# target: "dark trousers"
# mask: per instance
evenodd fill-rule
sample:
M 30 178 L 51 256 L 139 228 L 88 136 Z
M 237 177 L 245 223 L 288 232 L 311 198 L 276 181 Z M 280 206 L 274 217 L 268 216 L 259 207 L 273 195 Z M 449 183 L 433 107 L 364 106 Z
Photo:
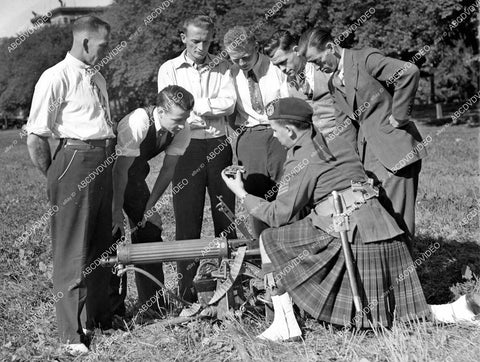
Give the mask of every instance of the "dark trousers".
M 59 209 L 51 216 L 51 232 L 53 255 L 53 280 L 55 296 L 60 297 L 56 304 L 56 311 L 59 335 L 63 343 L 74 343 L 87 342 L 82 328 L 92 329 L 97 326 L 106 329 L 111 328 L 111 317 L 108 290 L 109 270 L 99 266 L 100 255 L 106 251 L 111 243 L 111 223 L 112 185 L 110 156 L 105 148 L 85 146 L 64 146 L 60 143 L 47 174 L 47 192 L 52 208 L 56 205 Z M 81 316 L 84 306 L 86 310 L 86 322 Z
M 184 188 L 173 194 L 173 201 L 176 223 L 176 240 L 196 239 L 200 238 L 202 225 L 205 200 L 205 189 L 207 189 L 210 199 L 215 236 L 219 236 L 224 230 L 228 239 L 236 238 L 235 228 L 230 226 L 230 222 L 226 216 L 215 207 L 218 202 L 217 196 L 223 196 L 223 200 L 231 210 L 235 213 L 235 196 L 227 187 L 221 177 L 221 171 L 226 167 L 232 164 L 232 149 L 225 136 L 211 139 L 192 139 L 185 153 L 178 161 L 173 180 L 173 186 L 180 185 Z M 194 301 L 196 297 L 191 285 L 199 263 L 189 259 L 189 261 L 177 262 L 177 271 L 182 276 L 179 280 L 179 292 L 181 297 L 189 301 Z
M 273 132 L 271 128 L 266 126 L 261 125 L 247 128 L 238 136 L 236 151 L 239 164 L 245 167 L 245 172 L 243 176 L 245 190 L 252 195 L 267 199 L 269 201 L 274 200 L 276 195 L 272 197 L 264 196 L 280 181 L 286 156 L 286 148 L 280 144 L 278 140 L 273 137 Z M 251 216 L 251 221 L 254 237 L 258 238 L 262 231 L 270 226 Z
M 124 205 L 124 209 L 131 222 L 131 227 L 136 230 L 132 234 L 132 243 L 161 242 L 162 240 L 161 234 L 162 230 L 148 221 L 143 228 L 139 227 L 144 214 L 146 205 L 150 196 L 150 191 L 144 179 L 137 179 L 130 174 L 128 182 L 125 192 Z M 139 301 L 142 305 L 146 302 L 158 292 L 161 293 L 161 288 L 149 278 L 139 273 L 135 272 L 135 278 Z M 162 263 L 154 264 L 140 264 L 137 266 L 150 273 L 161 282 L 163 283 L 164 279 L 163 268 Z M 163 307 L 163 298 L 159 298 L 159 304 Z
M 156 242 L 162 242 L 161 234 L 163 230 L 148 221 L 143 228 L 140 226 L 150 194 L 149 189 L 143 177 L 135 177 L 135 173 L 129 173 L 128 181 L 124 196 L 124 209 L 129 219 L 132 232 L 131 236 L 133 244 L 139 243 Z M 138 295 L 139 302 L 143 305 L 158 293 L 162 296 L 162 289 L 152 280 L 141 273 L 135 272 L 135 279 Z M 111 286 L 114 292 L 111 295 L 112 307 L 115 314 L 121 315 L 125 315 L 125 307 L 124 302 L 126 295 L 126 287 L 127 281 L 125 273 L 121 279 L 115 276 L 112 276 Z M 163 268 L 162 263 L 156 263 L 154 264 L 140 264 L 136 267 L 143 269 L 151 274 L 161 282 L 164 282 Z M 164 302 L 163 298 L 158 298 L 158 305 L 164 308 Z M 157 303 L 153 303 L 151 309 L 158 312 Z M 119 288 L 121 282 L 123 287 Z M 119 238 L 120 234 L 115 236 Z M 121 288 L 122 292 L 118 293 Z
M 415 162 L 393 173 L 382 165 L 367 143 L 364 148 L 364 167 L 367 174 L 381 184 L 383 189 L 379 200 L 386 209 L 395 219 L 400 227 L 412 238 L 415 233 L 415 211 L 416 199 L 418 190 L 419 174 L 421 170 L 421 160 Z M 409 248 L 411 248 L 410 242 L 408 242 Z

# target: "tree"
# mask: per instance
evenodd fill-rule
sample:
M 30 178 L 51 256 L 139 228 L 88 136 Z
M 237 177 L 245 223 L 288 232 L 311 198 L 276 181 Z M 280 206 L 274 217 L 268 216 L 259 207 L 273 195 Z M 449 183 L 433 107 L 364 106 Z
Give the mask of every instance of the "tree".
M 153 102 L 157 93 L 157 74 L 159 66 L 165 61 L 178 55 L 184 47 L 180 40 L 179 32 L 185 18 L 195 13 L 202 13 L 212 17 L 217 25 L 211 50 L 213 54 L 221 52 L 224 33 L 233 25 L 243 25 L 256 30 L 257 39 L 262 44 L 267 43 L 273 34 L 281 30 L 289 30 L 298 35 L 310 27 L 318 25 L 332 28 L 334 37 L 347 31 L 350 35 L 343 42 L 347 47 L 370 46 L 379 48 L 387 55 L 409 61 L 415 58 L 424 76 L 433 75 L 436 83 L 438 99 L 448 101 L 465 99 L 473 95 L 479 84 L 478 59 L 478 34 L 477 3 L 473 0 L 451 0 L 425 1 L 411 0 L 265 0 L 261 2 L 250 0 L 116 0 L 101 17 L 112 25 L 111 49 L 123 44 L 120 51 L 110 56 L 100 69 L 107 80 L 110 98 L 115 101 L 114 113 L 119 117 L 139 106 Z M 64 57 L 71 44 L 70 27 L 49 26 L 35 31 L 17 49 L 9 53 L 5 44 L 9 44 L 15 39 L 7 39 L 0 49 L 0 108 L 12 110 L 29 108 L 34 86 L 41 73 Z M 422 79 L 417 95 L 424 103 L 430 99 L 430 83 Z M 421 48 L 428 49 L 424 57 L 416 57 Z
M 9 51 L 7 46 L 3 45 L 0 49 L 0 92 L 0 109 L 12 112 L 22 109 L 29 110 L 35 85 L 42 73 L 48 68 L 52 66 L 64 58 L 67 51 L 70 49 L 72 40 L 70 27 L 50 26 L 38 30 L 33 33 L 22 43 L 14 50 Z M 4 41 L 8 45 L 15 41 L 16 38 L 11 38 Z

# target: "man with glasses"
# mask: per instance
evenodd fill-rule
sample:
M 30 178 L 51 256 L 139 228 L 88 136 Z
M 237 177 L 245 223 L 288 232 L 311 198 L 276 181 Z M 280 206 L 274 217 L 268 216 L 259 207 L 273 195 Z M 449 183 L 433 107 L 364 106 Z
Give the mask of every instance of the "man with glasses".
M 280 179 L 283 165 L 286 155 L 286 150 L 273 135 L 264 107 L 270 102 L 283 97 L 288 97 L 289 93 L 285 74 L 277 66 L 273 65 L 269 58 L 259 52 L 259 48 L 253 33 L 243 26 L 237 26 L 227 31 L 224 37 L 224 46 L 234 64 L 232 69 L 237 97 L 236 114 L 231 123 L 234 128 L 242 128 L 237 140 L 236 153 L 239 164 L 245 166 L 245 187 L 248 192 L 254 195 L 271 201 L 275 199 L 276 191 L 276 184 Z M 254 236 L 258 237 L 267 225 L 257 218 L 251 217 Z

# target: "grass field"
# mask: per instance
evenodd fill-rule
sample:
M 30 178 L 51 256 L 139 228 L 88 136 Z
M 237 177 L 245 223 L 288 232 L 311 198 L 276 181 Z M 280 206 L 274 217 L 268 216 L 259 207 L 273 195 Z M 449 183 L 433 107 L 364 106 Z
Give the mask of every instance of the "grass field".
M 390 330 L 356 333 L 333 331 L 308 318 L 304 323 L 305 341 L 301 343 L 265 343 L 253 338 L 267 326 L 262 320 L 230 319 L 218 327 L 215 321 L 196 321 L 172 327 L 164 327 L 157 324 L 136 325 L 128 332 L 118 331 L 110 337 L 99 336 L 94 339 L 91 353 L 76 360 L 101 361 L 305 361 L 478 361 L 480 354 L 480 328 L 466 325 L 438 326 L 429 322 L 395 326 Z M 0 258 L 0 361 L 36 361 L 75 360 L 61 353 L 57 342 L 54 309 L 52 305 L 52 272 L 50 240 L 46 224 L 23 239 L 18 238 L 44 215 L 49 208 L 46 196 L 46 180 L 33 167 L 28 156 L 24 138 L 20 137 L 18 130 L 0 132 L 0 159 L 2 167 L 0 174 L 1 253 Z M 429 134 L 433 140 L 428 144 L 429 156 L 424 162 L 420 182 L 417 209 L 417 239 L 414 251 L 414 259 L 438 241 L 440 247 L 417 268 L 428 302 L 439 303 L 450 302 L 458 294 L 479 286 L 478 282 L 462 279 L 462 271 L 467 265 L 480 276 L 479 200 L 478 129 L 465 126 L 436 126 L 423 124 L 420 128 L 425 139 Z M 165 240 L 172 240 L 174 236 L 173 212 L 171 206 L 163 210 Z M 213 235 L 209 204 L 205 210 L 205 216 L 203 235 Z M 128 303 L 130 315 L 134 312 L 136 292 L 130 276 Z M 160 166 L 158 160 L 152 167 L 157 173 Z

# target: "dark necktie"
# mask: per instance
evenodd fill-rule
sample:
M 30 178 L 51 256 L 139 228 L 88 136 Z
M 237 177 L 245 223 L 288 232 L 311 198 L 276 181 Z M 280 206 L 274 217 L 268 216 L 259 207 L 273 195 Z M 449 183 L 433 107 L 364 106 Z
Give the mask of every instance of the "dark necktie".
M 252 70 L 248 71 L 247 76 L 249 91 L 253 110 L 260 114 L 264 114 L 264 106 L 260 89 L 257 77 L 256 76 L 252 69 Z
M 157 139 L 156 140 L 157 148 L 159 149 L 163 146 L 166 141 L 168 137 L 168 135 L 167 137 L 168 132 L 166 129 L 162 128 L 160 130 L 156 132 Z

